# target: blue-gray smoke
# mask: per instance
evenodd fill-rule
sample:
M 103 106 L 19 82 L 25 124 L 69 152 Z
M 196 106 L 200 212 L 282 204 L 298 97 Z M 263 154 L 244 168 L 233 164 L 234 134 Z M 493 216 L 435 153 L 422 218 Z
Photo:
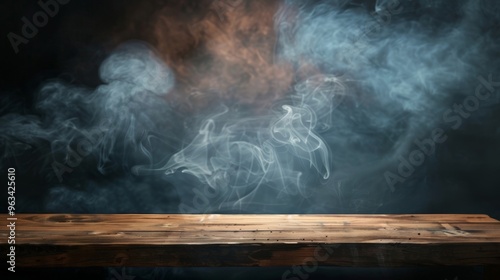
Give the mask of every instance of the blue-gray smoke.
M 475 93 L 479 76 L 495 75 L 498 82 L 498 38 L 484 30 L 493 30 L 498 21 L 499 4 L 493 1 L 459 1 L 452 4 L 445 1 L 377 1 L 373 12 L 368 12 L 365 7 L 357 7 L 350 1 L 317 1 L 311 5 L 309 1 L 287 1 L 277 16 L 276 27 L 279 32 L 279 54 L 281 58 L 299 65 L 307 62 L 327 73 L 338 73 L 339 80 L 344 82 L 350 93 L 339 107 L 331 111 L 333 127 L 321 135 L 332 151 L 332 175 L 330 188 L 338 187 L 336 203 L 349 202 L 342 207 L 354 211 L 369 212 L 384 207 L 384 203 L 400 200 L 399 204 L 408 198 L 397 195 L 415 193 L 425 196 L 431 194 L 426 191 L 426 169 L 431 168 L 434 155 L 427 156 L 425 165 L 416 170 L 414 174 L 395 187 L 404 190 L 388 195 L 388 182 L 383 174 L 388 170 L 396 173 L 400 156 L 407 158 L 409 152 L 415 149 L 414 141 L 429 137 L 433 129 L 450 127 L 443 118 L 443 112 Z M 491 106 L 498 103 L 498 90 L 497 95 L 480 104 L 478 115 L 492 110 Z M 423 205 L 415 207 L 421 211 Z M 323 197 L 329 196 L 327 191 Z
M 11 113 L 1 118 L 0 137 L 4 148 L 3 161 L 35 155 L 31 160 L 41 167 L 34 169 L 48 178 L 50 185 L 44 198 L 46 211 L 85 212 L 252 212 L 256 213 L 297 212 L 307 213 L 316 212 L 338 213 L 353 212 L 424 212 L 432 183 L 429 176 L 443 167 L 436 157 L 448 150 L 437 144 L 410 176 L 402 176 L 397 169 L 416 147 L 416 142 L 430 137 L 436 128 L 442 129 L 449 138 L 466 122 L 477 123 L 488 120 L 499 103 L 498 89 L 491 90 L 491 97 L 481 102 L 470 117 L 457 119 L 457 113 L 444 118 L 444 113 L 476 92 L 476 87 L 486 80 L 498 87 L 499 49 L 498 33 L 500 4 L 495 1 L 404 1 L 390 0 L 376 1 L 373 6 L 361 5 L 362 1 L 308 1 L 290 0 L 284 2 L 275 17 L 276 43 L 276 62 L 292 64 L 299 75 L 288 90 L 288 95 L 266 112 L 257 114 L 234 103 L 227 103 L 195 116 L 179 112 L 165 97 L 174 87 L 175 76 L 151 48 L 141 43 L 129 43 L 116 50 L 101 66 L 99 74 L 103 84 L 94 89 L 73 86 L 59 81 L 49 81 L 38 91 L 34 114 Z M 387 182 L 387 171 L 400 177 L 400 181 Z M 497 132 L 487 137 L 497 141 L 500 136 Z
M 276 29 L 278 33 L 277 58 L 301 67 L 304 63 L 321 69 L 322 75 L 313 75 L 303 81 L 297 81 L 284 105 L 267 115 L 247 118 L 225 109 L 206 118 L 191 141 L 162 167 L 174 185 L 179 176 L 195 176 L 195 183 L 181 185 L 181 210 L 192 212 L 240 211 L 259 212 L 374 212 L 384 209 L 384 204 L 404 199 L 411 193 L 418 193 L 417 197 L 427 195 L 426 172 L 432 165 L 435 154 L 426 155 L 425 165 L 419 166 L 409 178 L 395 186 L 385 175 L 388 171 L 397 175 L 398 165 L 415 147 L 415 141 L 429 137 L 434 129 L 448 126 L 442 114 L 456 102 L 474 94 L 480 76 L 485 77 L 498 72 L 498 60 L 495 56 L 499 44 L 490 35 L 479 31 L 491 27 L 494 22 L 481 20 L 485 14 L 493 18 L 500 5 L 493 2 L 462 1 L 453 5 L 437 1 L 420 1 L 418 8 L 439 14 L 423 14 L 414 19 L 409 16 L 415 9 L 413 2 L 377 1 L 372 13 L 364 7 L 356 7 L 349 1 L 287 1 L 276 16 Z M 484 112 L 499 102 L 498 97 L 487 100 L 480 105 Z M 408 202 L 407 211 L 422 211 L 423 207 Z M 176 169 L 184 175 L 175 174 Z
M 35 161 L 37 171 L 43 174 L 43 179 L 52 183 L 44 207 L 46 211 L 95 212 L 113 213 L 118 212 L 165 211 L 167 205 L 160 201 L 154 206 L 151 198 L 169 198 L 166 194 L 156 196 L 154 190 L 144 191 L 144 179 L 138 180 L 129 175 L 131 167 L 139 162 L 146 164 L 153 160 L 153 155 L 144 155 L 143 148 L 152 146 L 163 150 L 170 136 L 158 137 L 157 132 L 173 129 L 170 106 L 165 102 L 165 96 L 172 89 L 174 82 L 173 74 L 147 44 L 136 42 L 131 42 L 120 47 L 101 64 L 100 77 L 104 84 L 94 89 L 73 86 L 57 80 L 51 81 L 43 85 L 36 95 L 35 114 L 27 115 L 11 113 L 1 118 L 1 140 L 5 145 L 2 162 L 28 153 L 40 158 L 30 159 Z M 35 206 L 28 202 L 23 207 L 28 211 Z M 26 176 L 38 178 L 34 173 Z M 24 172 L 34 171 L 25 168 Z M 25 161 L 22 165 L 29 166 Z
M 500 1 L 434 1 L 430 0 L 408 1 L 387 0 L 367 1 L 285 0 L 275 17 L 276 45 L 276 62 L 292 64 L 298 75 L 287 95 L 267 112 L 256 114 L 231 102 L 197 115 L 182 114 L 166 97 L 175 87 L 175 76 L 150 46 L 136 42 L 125 44 L 110 55 L 101 66 L 99 74 L 103 84 L 95 88 L 80 87 L 57 80 L 47 82 L 37 92 L 32 111 L 9 109 L 15 102 L 0 107 L 10 112 L 0 117 L 1 168 L 19 166 L 19 172 L 34 179 L 19 185 L 43 188 L 32 199 L 19 194 L 17 198 L 20 212 L 125 213 L 206 213 L 213 212 L 290 213 L 392 213 L 457 212 L 486 213 L 500 218 L 498 199 L 500 143 L 500 70 Z M 435 129 L 442 129 L 447 137 L 446 142 L 434 145 L 433 152 L 425 155 L 424 163 L 404 177 L 398 169 L 419 146 L 415 143 L 430 138 Z M 174 276 L 188 279 L 205 277 L 208 271 L 130 269 L 128 274 L 153 279 Z M 456 106 L 475 96 L 478 85 L 491 94 L 465 117 L 454 111 Z M 387 180 L 387 171 L 403 179 L 392 186 Z M 280 278 L 283 270 L 269 272 L 268 279 Z M 237 279 L 250 274 L 239 269 L 232 276 Z
M 317 130 L 327 130 L 330 124 L 332 106 L 345 95 L 344 88 L 335 77 L 314 77 L 316 85 L 312 86 L 309 80 L 297 86 L 298 91 L 292 95 L 289 104 L 282 104 L 275 111 L 266 115 L 243 117 L 225 108 L 204 120 L 198 133 L 188 145 L 170 158 L 166 165 L 160 168 L 169 176 L 178 170 L 197 178 L 201 189 L 207 185 L 212 189 L 214 201 L 193 209 L 195 211 L 223 211 L 240 210 L 261 212 L 264 208 L 271 212 L 273 206 L 280 211 L 294 204 L 298 197 L 306 198 L 310 196 L 311 190 L 314 186 L 329 178 L 332 171 L 329 147 L 318 134 Z M 193 196 L 197 193 L 194 188 Z M 207 194 L 199 194 L 203 197 Z

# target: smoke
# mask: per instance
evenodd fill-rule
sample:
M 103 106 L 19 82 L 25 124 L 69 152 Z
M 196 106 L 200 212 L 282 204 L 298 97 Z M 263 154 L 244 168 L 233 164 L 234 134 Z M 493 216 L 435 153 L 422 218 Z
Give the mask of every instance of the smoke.
M 285 212 L 320 213 L 426 212 L 428 207 L 419 199 L 408 203 L 408 197 L 419 198 L 430 196 L 439 179 L 432 181 L 448 158 L 448 144 L 432 144 L 433 153 L 426 154 L 423 162 L 395 185 L 387 182 L 387 171 L 397 174 L 403 161 L 438 128 L 451 140 L 454 133 L 465 132 L 468 124 L 488 121 L 488 129 L 499 131 L 492 119 L 499 103 L 498 93 L 480 104 L 472 116 L 463 119 L 464 127 L 451 127 L 442 114 L 475 93 L 481 77 L 495 84 L 498 76 L 498 13 L 500 5 L 493 1 L 459 1 L 452 5 L 445 1 L 290 1 L 264 3 L 244 2 L 237 5 L 218 5 L 215 15 L 207 3 L 193 4 L 180 3 L 182 13 L 175 13 L 176 3 L 155 4 L 151 18 L 131 29 L 144 31 L 152 43 L 128 42 L 115 49 L 99 68 L 100 86 L 88 88 L 57 80 L 45 82 L 36 93 L 32 110 L 10 109 L 1 117 L 0 138 L 3 145 L 2 162 L 19 162 L 43 181 L 43 211 L 98 212 L 229 212 L 276 213 Z M 192 11 L 196 16 L 186 17 L 186 11 Z M 497 140 L 498 133 L 486 137 Z M 24 206 L 27 212 L 37 206 Z
M 318 128 L 324 129 L 330 125 L 329 120 L 333 99 L 339 99 L 344 95 L 343 86 L 333 77 L 323 77 L 315 89 L 301 83 L 298 87 L 301 91 L 291 96 L 291 104 L 284 104 L 272 114 L 255 117 L 241 117 L 238 113 L 232 112 L 226 107 L 221 111 L 205 120 L 193 140 L 183 149 L 171 157 L 167 164 L 160 169 L 170 176 L 177 170 L 196 177 L 201 184 L 206 184 L 217 193 L 222 193 L 221 202 L 212 202 L 209 209 L 229 211 L 233 210 L 259 212 L 267 205 L 275 205 L 279 201 L 278 211 L 287 208 L 299 197 L 308 198 L 311 193 L 311 186 L 329 178 L 331 173 L 330 154 L 327 144 L 317 133 Z M 320 92 L 319 87 L 327 87 L 328 91 Z M 320 112 L 319 119 L 316 112 Z M 309 80 L 304 84 L 310 84 Z M 267 211 L 275 211 L 271 208 Z
M 372 13 L 363 6 L 357 7 L 348 1 L 339 2 L 317 1 L 313 4 L 306 1 L 287 1 L 277 15 L 276 27 L 279 31 L 280 54 L 282 59 L 298 64 L 309 63 L 327 73 L 336 73 L 352 92 L 341 105 L 331 112 L 333 127 L 321 134 L 332 150 L 332 183 L 342 185 L 343 197 L 352 204 L 346 207 L 356 211 L 368 212 L 400 198 L 396 194 L 389 198 L 387 190 L 387 182 L 381 174 L 398 166 L 398 156 L 407 155 L 414 146 L 414 141 L 428 136 L 432 129 L 443 125 L 443 111 L 452 106 L 454 102 L 474 93 L 478 83 L 475 77 L 498 72 L 498 61 L 494 59 L 498 42 L 481 30 L 490 30 L 499 20 L 491 12 L 498 9 L 498 5 L 490 1 L 464 1 L 451 5 L 444 1 L 405 2 L 401 1 L 377 1 Z M 431 166 L 428 161 L 411 179 L 398 187 L 406 189 L 412 188 L 412 192 L 425 193 L 425 170 Z M 486 13 L 489 20 L 483 20 Z
M 365 7 L 356 7 L 349 2 L 303 1 L 286 1 L 277 13 L 275 24 L 278 38 L 277 53 L 278 62 L 292 64 L 297 71 L 296 77 L 307 76 L 303 81 L 295 82 L 284 105 L 270 114 L 257 117 L 245 118 L 227 108 L 205 119 L 191 142 L 158 170 L 165 171 L 175 186 L 177 176 L 193 176 L 197 179 L 193 185 L 183 184 L 182 188 L 193 188 L 185 201 L 191 212 L 234 211 L 265 212 L 293 212 L 297 205 L 301 205 L 301 212 L 374 212 L 389 208 L 384 205 L 400 201 L 413 192 L 423 196 L 428 195 L 426 171 L 433 168 L 434 154 L 395 190 L 384 173 L 397 169 L 401 162 L 415 147 L 415 142 L 428 136 L 435 129 L 443 126 L 443 113 L 455 102 L 473 93 L 477 85 L 476 77 L 496 72 L 498 64 L 492 57 L 498 44 L 493 42 L 491 37 L 477 30 L 492 27 L 479 20 L 482 15 L 498 8 L 496 4 L 464 1 L 451 7 L 444 2 L 422 2 L 415 6 L 397 1 L 377 1 L 373 12 Z M 426 211 L 417 203 L 407 203 L 408 211 Z M 445 23 L 438 18 L 444 13 L 450 13 Z M 491 104 L 483 104 L 485 112 Z
M 57 79 L 45 81 L 33 94 L 33 103 L 27 102 L 13 92 L 6 94 L 0 109 L 0 168 L 15 167 L 19 180 L 16 200 L 19 212 L 120 213 L 482 213 L 500 217 L 498 199 L 500 143 L 500 70 L 500 3 L 496 1 L 367 0 L 201 1 L 165 1 L 95 2 L 117 10 L 114 18 L 102 7 L 103 20 L 89 20 L 82 5 L 76 14 L 60 14 L 62 35 L 78 47 L 78 53 L 88 55 L 69 60 L 74 74 L 91 70 L 98 50 L 114 47 L 98 69 L 99 84 L 92 87 Z M 132 269 L 129 274 L 146 278 L 207 276 L 207 270 Z M 238 269 L 233 277 L 248 275 L 249 271 Z M 83 37 L 94 38 L 82 46 Z M 109 278 L 116 276 L 110 268 Z
M 150 48 L 143 43 L 131 42 L 120 47 L 101 64 L 100 77 L 105 83 L 95 89 L 90 89 L 73 86 L 59 80 L 55 80 L 45 83 L 36 94 L 35 114 L 26 115 L 12 113 L 1 117 L 1 142 L 6 143 L 2 162 L 6 162 L 17 156 L 30 153 L 41 156 L 35 163 L 47 181 L 53 184 L 46 198 L 48 211 L 68 211 L 68 207 L 74 211 L 107 212 L 114 210 L 111 202 L 118 193 L 131 192 L 133 179 L 126 175 L 130 170 L 132 164 L 153 160 L 152 155 L 144 156 L 141 146 L 153 146 L 162 150 L 171 137 L 167 135 L 160 137 L 154 134 L 174 127 L 174 122 L 169 116 L 171 110 L 164 97 L 172 88 L 174 84 L 173 74 Z M 116 201 L 123 207 L 115 207 L 120 212 L 134 210 L 122 201 Z M 114 176 L 116 180 L 109 186 L 105 182 Z M 114 190 L 119 181 L 123 189 Z M 102 202 L 94 207 L 86 205 L 97 204 L 96 200 Z M 138 188 L 141 181 L 135 183 Z M 99 185 L 106 189 L 98 189 Z

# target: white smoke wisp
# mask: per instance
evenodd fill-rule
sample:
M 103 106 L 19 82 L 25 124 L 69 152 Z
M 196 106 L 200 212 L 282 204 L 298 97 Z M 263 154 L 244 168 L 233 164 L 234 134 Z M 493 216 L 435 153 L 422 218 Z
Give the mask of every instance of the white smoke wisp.
M 178 65 L 167 66 L 151 47 L 139 42 L 125 44 L 112 53 L 101 65 L 99 73 L 102 84 L 92 90 L 55 80 L 44 84 L 37 93 L 33 111 L 25 115 L 22 108 L 0 117 L 0 138 L 3 160 L 23 158 L 39 174 L 47 174 L 46 211 L 65 211 L 75 201 L 74 211 L 88 212 L 131 211 L 173 212 L 189 208 L 191 212 L 328 213 L 419 212 L 427 206 L 418 199 L 427 197 L 431 185 L 428 175 L 439 172 L 438 147 L 412 175 L 392 193 L 384 177 L 384 171 L 396 169 L 400 160 L 416 147 L 415 140 L 427 137 L 436 127 L 454 131 L 442 113 L 475 92 L 479 77 L 498 77 L 500 63 L 498 34 L 500 2 L 496 1 L 409 1 L 388 0 L 368 1 L 325 1 L 285 0 L 275 16 L 276 43 L 274 51 L 276 65 L 287 65 L 286 82 L 276 81 L 287 96 L 264 112 L 238 104 L 237 91 L 219 107 L 191 115 L 177 108 L 166 95 L 177 90 L 173 69 Z M 465 122 L 487 123 L 492 132 L 498 129 L 489 117 L 500 102 L 498 95 L 480 104 L 473 116 L 460 119 L 464 124 L 458 131 L 465 134 Z M 83 189 L 76 190 L 70 187 L 81 183 Z M 142 206 L 128 206 L 138 200 Z M 196 108 L 194 101 L 185 108 Z
M 390 196 L 383 172 L 398 166 L 398 157 L 407 155 L 410 150 L 415 148 L 414 141 L 428 136 L 434 128 L 443 126 L 443 112 L 451 106 L 455 100 L 462 100 L 465 96 L 474 92 L 478 75 L 487 75 L 492 71 L 498 73 L 498 56 L 494 50 L 499 45 L 492 35 L 483 31 L 492 29 L 498 16 L 492 14 L 500 8 L 495 1 L 462 1 L 452 4 L 446 1 L 416 1 L 380 0 L 375 3 L 374 11 L 350 1 L 315 1 L 287 0 L 276 15 L 276 29 L 279 35 L 278 52 L 280 59 L 299 65 L 306 63 L 325 73 L 341 73 L 337 76 L 343 80 L 350 93 L 336 109 L 327 112 L 331 115 L 331 129 L 321 132 L 320 136 L 332 152 L 330 190 L 324 192 L 325 197 L 337 197 L 337 202 L 346 201 L 343 208 L 356 212 L 368 212 L 375 211 L 391 200 L 401 199 L 400 195 L 425 189 L 425 166 L 421 167 L 401 188 L 406 189 Z M 337 185 L 342 191 L 335 190 Z
M 134 183 L 132 177 L 126 176 L 130 180 L 122 180 L 122 190 L 99 179 L 108 176 L 120 177 L 123 172 L 130 173 L 130 168 L 138 163 L 155 160 L 152 155 L 146 157 L 140 147 L 151 146 L 152 138 L 162 139 L 162 145 L 155 144 L 160 151 L 165 151 L 164 143 L 169 141 L 169 135 L 157 135 L 166 127 L 172 128 L 174 123 L 169 115 L 172 111 L 164 98 L 174 86 L 173 73 L 159 58 L 150 46 L 139 42 L 130 42 L 116 49 L 101 65 L 100 76 L 104 83 L 95 89 L 73 86 L 59 80 L 50 81 L 42 85 L 36 96 L 34 107 L 36 112 L 32 115 L 10 114 L 1 117 L 0 123 L 6 123 L 0 127 L 1 142 L 6 143 L 3 160 L 29 153 L 40 156 L 36 163 L 36 169 L 40 171 L 52 185 L 46 197 L 48 211 L 66 211 L 69 202 L 62 200 L 87 201 L 89 206 L 79 205 L 74 211 L 107 212 L 111 209 L 126 209 L 126 206 L 113 207 L 112 193 L 126 192 Z M 99 184 L 103 187 L 100 193 L 108 195 L 99 198 L 94 191 Z M 118 190 L 111 192 L 107 188 Z
M 330 125 L 329 114 L 334 98 L 341 98 L 343 87 L 333 78 L 325 78 L 312 92 L 303 92 L 313 82 L 308 80 L 298 87 L 302 91 L 294 94 L 290 100 L 292 104 L 286 104 L 271 114 L 248 118 L 242 117 L 225 107 L 221 112 L 206 119 L 202 124 L 198 133 L 186 147 L 172 156 L 165 166 L 161 168 L 168 176 L 178 171 L 196 177 L 200 183 L 205 184 L 214 189 L 224 189 L 225 195 L 219 205 L 210 205 L 215 209 L 255 211 L 261 211 L 260 205 L 275 205 L 277 198 L 285 205 L 298 197 L 310 197 L 310 184 L 319 180 L 327 180 L 330 176 L 331 168 L 330 164 L 331 156 L 327 145 L 315 131 L 319 126 L 323 131 Z M 316 112 L 320 113 L 319 118 Z M 327 86 L 331 87 L 328 91 Z

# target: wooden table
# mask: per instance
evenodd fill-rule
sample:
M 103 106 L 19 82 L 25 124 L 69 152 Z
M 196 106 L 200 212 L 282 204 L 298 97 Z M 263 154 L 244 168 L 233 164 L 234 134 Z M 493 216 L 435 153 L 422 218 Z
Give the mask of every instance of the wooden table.
M 464 214 L 460 215 L 441 214 L 425 215 L 236 215 L 140 214 L 84 215 L 62 214 L 17 214 L 15 223 L 16 245 L 16 267 L 35 267 L 152 266 L 267 266 L 316 265 L 362 267 L 441 266 L 485 266 L 489 279 L 500 279 L 500 222 L 485 215 Z M 10 246 L 7 242 L 9 233 L 4 225 L 0 244 L 4 257 Z M 8 216 L 3 213 L 2 220 L 7 220 Z

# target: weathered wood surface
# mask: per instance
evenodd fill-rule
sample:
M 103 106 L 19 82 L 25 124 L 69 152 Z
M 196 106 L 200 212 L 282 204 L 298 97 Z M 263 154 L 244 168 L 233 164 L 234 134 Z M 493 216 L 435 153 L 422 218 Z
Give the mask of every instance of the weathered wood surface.
M 76 215 L 68 214 L 16 214 L 16 265 L 22 267 L 156 266 L 285 266 L 316 263 L 320 265 L 353 266 L 404 266 L 427 265 L 483 265 L 500 266 L 500 222 L 485 215 L 211 215 L 155 214 Z M 8 248 L 6 227 L 3 228 L 1 245 L 4 257 Z M 2 215 L 4 222 L 8 216 Z

